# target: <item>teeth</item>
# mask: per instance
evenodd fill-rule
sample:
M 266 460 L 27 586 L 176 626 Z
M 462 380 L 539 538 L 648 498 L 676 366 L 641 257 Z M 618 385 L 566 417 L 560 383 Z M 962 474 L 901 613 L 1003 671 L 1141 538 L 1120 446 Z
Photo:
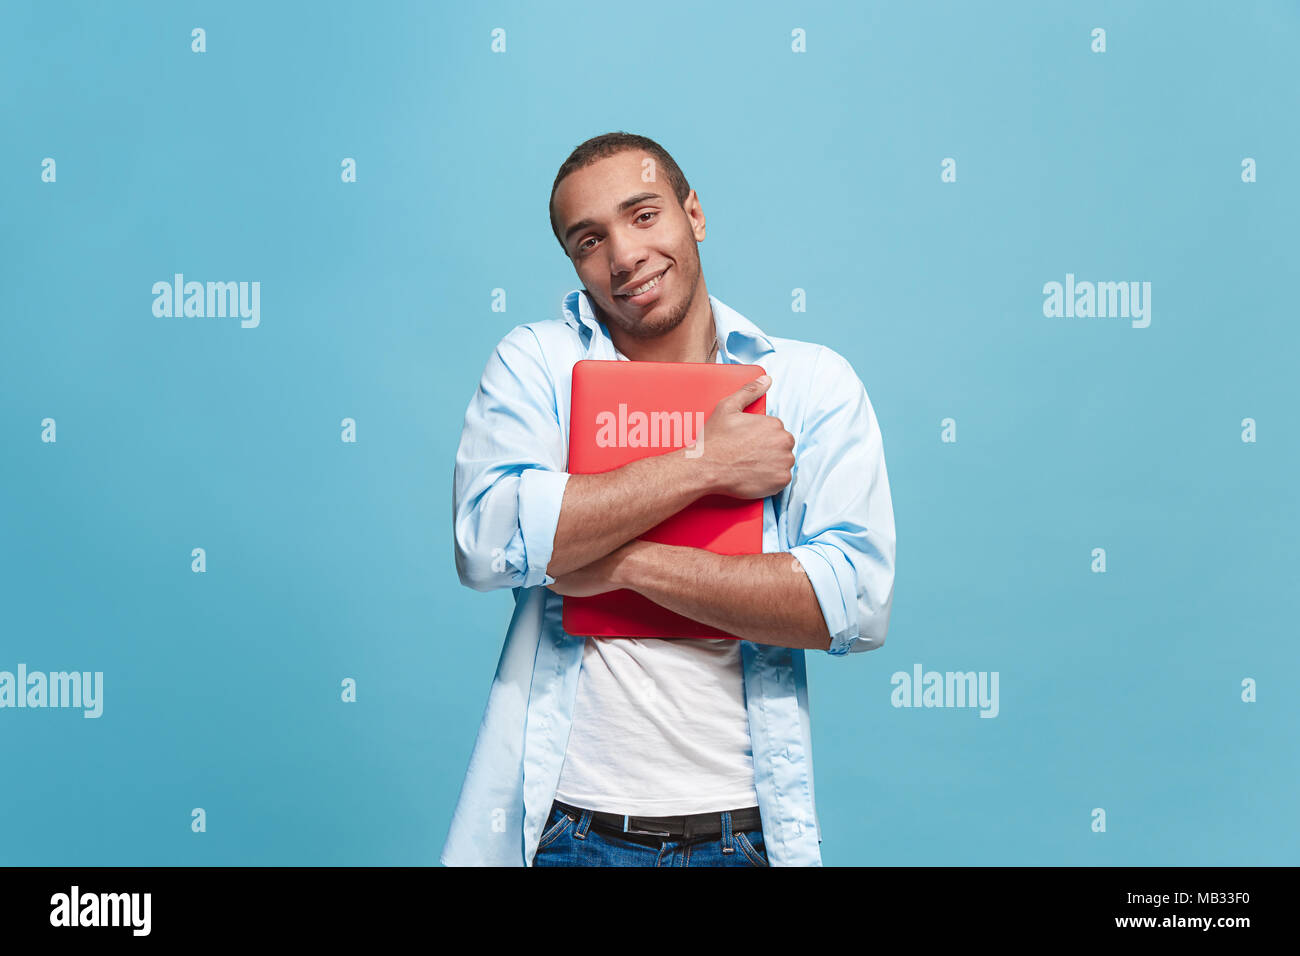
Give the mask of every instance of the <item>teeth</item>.
M 662 273 L 640 287 L 623 294 L 629 297 L 641 294 L 651 289 L 659 282 L 662 277 Z

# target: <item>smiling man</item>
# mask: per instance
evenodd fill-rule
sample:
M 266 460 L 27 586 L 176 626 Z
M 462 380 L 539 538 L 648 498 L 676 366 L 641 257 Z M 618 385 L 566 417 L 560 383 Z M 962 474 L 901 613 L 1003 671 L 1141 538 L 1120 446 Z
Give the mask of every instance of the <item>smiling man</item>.
M 563 317 L 516 326 L 498 343 L 467 410 L 454 476 L 454 552 L 461 582 L 480 591 L 511 587 L 517 603 L 440 861 L 449 865 L 821 866 L 821 829 L 815 806 L 805 650 L 841 657 L 880 646 L 885 640 L 893 598 L 895 531 L 880 429 L 865 389 L 847 360 L 826 346 L 769 335 L 706 291 L 698 249 L 706 234 L 702 204 L 671 157 L 652 139 L 614 132 L 582 143 L 558 170 L 550 203 L 551 227 L 584 286 L 564 297 Z M 571 369 L 579 359 L 757 364 L 767 373 L 718 403 L 694 448 L 650 456 L 600 475 L 566 472 Z M 621 588 L 633 589 L 658 604 L 742 639 L 651 639 L 568 636 L 561 628 L 562 595 L 593 595 Z M 739 555 L 640 541 L 637 537 L 706 493 L 763 499 L 763 553 Z M 766 392 L 766 416 L 741 411 Z

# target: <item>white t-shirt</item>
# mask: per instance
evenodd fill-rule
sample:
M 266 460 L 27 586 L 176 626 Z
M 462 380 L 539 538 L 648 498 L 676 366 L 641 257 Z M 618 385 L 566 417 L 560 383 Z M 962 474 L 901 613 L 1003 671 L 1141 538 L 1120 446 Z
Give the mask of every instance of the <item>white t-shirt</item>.
M 737 639 L 586 638 L 570 734 L 555 798 L 588 809 L 632 815 L 664 816 L 717 811 L 757 805 L 740 645 Z
M 556 796 L 559 800 L 580 807 L 622 814 L 664 816 L 726 810 L 757 805 L 739 642 L 735 639 L 586 638 L 569 740 Z

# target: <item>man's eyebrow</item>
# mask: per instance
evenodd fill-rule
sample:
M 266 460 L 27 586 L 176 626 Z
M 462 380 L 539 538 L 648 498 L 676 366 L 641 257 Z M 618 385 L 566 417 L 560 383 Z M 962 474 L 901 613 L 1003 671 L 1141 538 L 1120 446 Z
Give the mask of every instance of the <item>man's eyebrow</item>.
M 642 192 L 626 199 L 619 204 L 617 211 L 621 213 L 637 205 L 650 200 L 662 200 L 663 198 L 660 194 L 649 192 Z M 576 231 L 582 230 L 597 224 L 595 220 L 585 219 L 571 225 L 565 232 L 565 239 L 566 243 Z

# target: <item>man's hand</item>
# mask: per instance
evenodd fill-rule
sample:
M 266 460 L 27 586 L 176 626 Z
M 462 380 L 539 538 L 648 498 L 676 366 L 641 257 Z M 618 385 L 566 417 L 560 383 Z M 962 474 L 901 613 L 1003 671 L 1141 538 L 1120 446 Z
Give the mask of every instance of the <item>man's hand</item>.
M 719 476 L 719 492 L 742 499 L 762 498 L 777 494 L 790 483 L 795 462 L 793 436 L 776 416 L 743 413 L 743 409 L 766 392 L 771 383 L 771 377 L 764 375 L 748 383 L 719 401 L 703 427 L 696 454 L 703 459 L 711 473 Z
M 567 596 L 585 597 L 619 589 L 626 586 L 619 572 L 620 565 L 638 548 L 643 548 L 649 543 L 634 538 L 600 559 L 556 577 L 554 582 L 546 587 L 556 593 Z

